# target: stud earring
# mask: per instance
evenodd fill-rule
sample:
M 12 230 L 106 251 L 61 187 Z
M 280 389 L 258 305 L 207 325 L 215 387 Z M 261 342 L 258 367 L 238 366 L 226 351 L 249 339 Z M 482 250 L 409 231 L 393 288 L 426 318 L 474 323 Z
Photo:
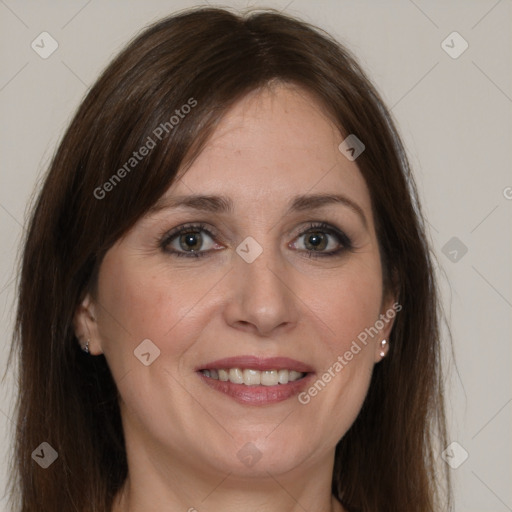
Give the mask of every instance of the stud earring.
M 381 341 L 381 350 L 380 355 L 381 357 L 385 357 L 386 353 L 385 354 L 384 347 L 386 346 L 387 342 L 385 339 Z
M 90 340 L 88 338 L 83 346 L 82 344 L 82 349 L 85 353 L 89 354 L 89 344 Z

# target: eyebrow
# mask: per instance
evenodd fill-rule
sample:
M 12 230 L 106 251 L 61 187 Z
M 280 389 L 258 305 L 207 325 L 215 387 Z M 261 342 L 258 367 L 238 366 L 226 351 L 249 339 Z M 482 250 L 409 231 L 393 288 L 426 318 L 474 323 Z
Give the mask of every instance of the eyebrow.
M 150 214 L 159 212 L 165 210 L 179 208 L 187 208 L 210 213 L 233 213 L 234 209 L 233 201 L 229 198 L 224 196 L 208 195 L 184 195 L 186 196 L 164 197 L 160 198 L 149 211 Z M 286 214 L 311 210 L 331 205 L 341 205 L 347 207 L 359 216 L 367 229 L 368 225 L 367 220 L 362 208 L 357 203 L 342 195 L 338 194 L 311 194 L 295 196 L 291 199 Z

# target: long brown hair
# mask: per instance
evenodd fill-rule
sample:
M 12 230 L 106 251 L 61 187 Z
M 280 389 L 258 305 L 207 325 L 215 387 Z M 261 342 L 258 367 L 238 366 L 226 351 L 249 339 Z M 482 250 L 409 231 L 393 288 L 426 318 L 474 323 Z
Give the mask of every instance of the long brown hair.
M 428 512 L 449 508 L 450 488 L 447 470 L 435 467 L 436 447 L 447 445 L 439 341 L 439 308 L 433 267 L 414 180 L 391 114 L 350 52 L 321 30 L 306 23 L 269 10 L 240 15 L 218 8 L 197 8 L 164 19 L 146 29 L 114 59 L 85 97 L 59 145 L 31 214 L 21 264 L 17 321 L 12 350 L 19 356 L 19 388 L 12 496 L 15 511 L 26 512 L 85 511 L 108 512 L 128 472 L 117 390 L 104 356 L 91 357 L 81 352 L 71 323 L 76 309 L 87 291 L 94 291 L 99 266 L 107 250 L 142 217 L 175 180 L 178 170 L 191 165 L 226 110 L 245 95 L 274 81 L 297 84 L 314 94 L 344 136 L 354 133 L 367 147 L 356 161 L 370 191 L 382 259 L 385 290 L 393 287 L 402 309 L 391 332 L 389 356 L 375 368 L 369 391 L 358 418 L 337 446 L 331 490 L 348 511 Z M 45 470 L 33 461 L 32 452 L 45 441 L 58 453 L 58 459 Z M 147 155 L 128 167 L 134 151 L 148 143 L 149 136 L 155 143 Z M 193 105 L 172 129 L 168 119 L 185 104 Z M 157 142 L 155 128 L 168 126 Z

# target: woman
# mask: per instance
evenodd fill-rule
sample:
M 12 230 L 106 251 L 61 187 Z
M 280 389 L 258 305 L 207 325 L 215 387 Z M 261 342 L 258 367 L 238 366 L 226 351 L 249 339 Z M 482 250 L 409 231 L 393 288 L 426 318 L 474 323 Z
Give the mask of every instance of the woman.
M 305 23 L 271 11 L 240 16 L 221 9 L 200 8 L 166 18 L 144 31 L 111 63 L 85 98 L 59 146 L 34 209 L 24 247 L 15 344 L 20 356 L 20 389 L 16 454 L 18 510 L 25 512 L 62 510 L 116 512 L 193 510 L 430 511 L 450 507 L 449 476 L 434 464 L 446 441 L 440 361 L 436 286 L 415 186 L 400 139 L 382 100 L 350 54 L 326 34 Z

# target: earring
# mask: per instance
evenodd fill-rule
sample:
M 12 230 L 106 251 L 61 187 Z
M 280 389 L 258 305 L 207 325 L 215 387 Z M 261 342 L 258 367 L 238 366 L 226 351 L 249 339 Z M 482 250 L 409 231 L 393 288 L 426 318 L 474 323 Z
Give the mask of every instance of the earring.
M 89 344 L 90 340 L 88 338 L 83 346 L 82 344 L 82 349 L 85 353 L 89 354 Z
M 381 357 L 385 357 L 386 353 L 385 355 L 384 347 L 386 346 L 387 342 L 385 339 L 381 341 L 381 350 L 380 355 Z

